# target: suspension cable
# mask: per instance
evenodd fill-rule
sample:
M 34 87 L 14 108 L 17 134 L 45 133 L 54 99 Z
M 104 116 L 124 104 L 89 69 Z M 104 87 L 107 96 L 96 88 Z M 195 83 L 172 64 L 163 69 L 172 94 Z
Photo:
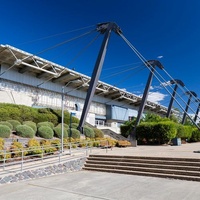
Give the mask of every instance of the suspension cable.
M 70 33 L 76 32 L 82 30 L 93 27 L 95 27 L 95 25 L 91 25 L 89 26 L 84 27 L 77 29 L 76 29 L 69 31 L 64 32 L 55 34 L 48 36 L 40 38 L 30 41 L 24 42 L 17 45 L 21 45 L 37 42 L 43 40 L 44 40 L 55 37 L 63 35 Z
M 121 34 L 119 34 L 122 38 L 134 52 L 142 61 L 148 68 L 152 73 L 152 69 L 149 68 L 147 64 L 148 61 L 144 58 L 134 46 L 120 33 Z M 199 130 L 200 128 L 189 115 L 187 112 L 186 114 L 190 119 L 197 127 Z M 184 109 L 177 100 L 173 97 L 173 98 L 183 111 L 184 111 Z M 156 74 L 154 74 L 154 75 L 160 83 L 162 83 Z M 172 95 L 168 89 L 164 86 L 165 90 L 172 96 Z M 159 74 L 158 71 L 157 73 Z

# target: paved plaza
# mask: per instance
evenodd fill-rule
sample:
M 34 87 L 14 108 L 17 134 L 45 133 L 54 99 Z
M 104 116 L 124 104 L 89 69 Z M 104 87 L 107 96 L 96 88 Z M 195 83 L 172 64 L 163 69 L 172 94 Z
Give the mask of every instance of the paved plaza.
M 119 174 L 88 171 L 81 171 L 77 172 L 73 172 L 32 180 L 10 184 L 5 184 L 0 186 L 1 193 L 0 194 L 0 199 L 13 200 L 88 200 L 98 200 L 102 199 L 109 200 L 134 200 L 132 199 L 143 200 L 199 200 L 200 196 L 200 182 L 178 180 L 149 177 Z M 142 146 L 126 148 L 119 148 L 95 150 L 91 153 L 98 154 L 144 156 L 173 157 L 185 157 L 200 158 L 200 153 L 196 153 L 192 152 L 200 150 L 200 143 L 195 143 L 193 144 L 184 144 L 180 146 Z

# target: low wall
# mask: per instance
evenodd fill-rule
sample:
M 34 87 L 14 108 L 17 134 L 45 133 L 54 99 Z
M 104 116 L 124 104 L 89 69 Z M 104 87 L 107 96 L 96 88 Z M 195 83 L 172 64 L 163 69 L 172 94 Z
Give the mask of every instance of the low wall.
M 0 177 L 0 185 L 2 184 L 11 183 L 28 180 L 50 176 L 58 174 L 66 173 L 67 172 L 80 171 L 84 165 L 85 161 L 86 161 L 86 157 L 81 157 L 83 158 L 79 158 L 67 161 L 67 162 L 52 165 L 42 168 L 35 169 L 31 170 L 28 170 L 14 174 L 15 175 L 9 175 L 4 177 Z

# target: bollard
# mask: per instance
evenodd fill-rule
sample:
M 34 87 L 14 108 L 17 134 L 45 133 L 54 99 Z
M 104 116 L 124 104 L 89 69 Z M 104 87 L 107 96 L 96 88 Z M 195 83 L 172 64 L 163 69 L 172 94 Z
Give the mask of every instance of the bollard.
M 44 148 L 42 145 L 42 161 L 43 163 L 43 158 Z
M 4 150 L 4 154 L 3 165 L 3 170 L 5 170 L 5 166 L 6 156 L 6 150 Z
M 70 141 L 69 148 L 69 153 L 71 156 L 71 143 Z
M 21 164 L 21 171 L 23 171 L 23 158 L 24 160 L 23 156 L 24 158 L 24 153 L 22 149 L 22 153 Z

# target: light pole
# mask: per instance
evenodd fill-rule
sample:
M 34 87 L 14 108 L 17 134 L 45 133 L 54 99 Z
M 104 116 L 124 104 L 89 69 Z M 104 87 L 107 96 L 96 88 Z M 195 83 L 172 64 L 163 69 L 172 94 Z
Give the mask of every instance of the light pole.
M 77 81 L 75 80 L 71 80 L 73 81 L 69 81 L 65 86 L 62 86 L 61 99 L 61 150 L 62 154 L 64 150 L 63 149 L 63 145 L 64 131 L 64 94 L 66 94 L 64 91 L 65 87 L 66 87 L 71 83 Z M 68 92 L 70 92 L 69 90 Z
M 64 130 L 64 85 L 62 88 L 62 93 L 61 108 L 61 151 L 63 154 L 63 144 Z

